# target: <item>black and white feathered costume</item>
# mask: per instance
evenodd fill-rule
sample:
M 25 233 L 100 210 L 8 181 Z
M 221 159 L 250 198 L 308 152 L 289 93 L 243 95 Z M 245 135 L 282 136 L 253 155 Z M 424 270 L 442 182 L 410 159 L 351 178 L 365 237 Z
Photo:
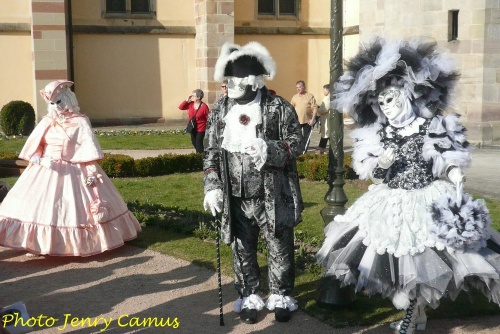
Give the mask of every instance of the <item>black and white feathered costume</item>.
M 460 291 L 475 287 L 491 300 L 500 305 L 500 234 L 490 229 L 487 209 L 480 200 L 472 201 L 466 194 L 458 205 L 453 205 L 458 189 L 445 176 L 445 170 L 451 167 L 467 167 L 470 163 L 470 154 L 462 125 L 455 114 L 443 115 L 450 92 L 458 76 L 451 61 L 436 50 L 436 44 L 432 42 L 410 41 L 387 42 L 382 39 L 377 39 L 351 60 L 346 71 L 335 85 L 335 109 L 350 113 L 360 127 L 350 133 L 354 141 L 353 167 L 361 178 L 381 181 L 370 186 L 368 192 L 362 196 L 342 215 L 337 216 L 325 229 L 326 237 L 317 257 L 327 270 L 327 275 L 335 275 L 343 285 L 354 285 L 357 291 L 364 290 L 371 295 L 378 293 L 391 299 L 397 309 L 408 309 L 410 302 L 418 299 L 421 304 L 437 307 L 442 297 L 456 298 Z M 397 122 L 389 123 L 376 100 L 379 91 L 390 84 L 403 89 L 409 101 L 408 114 Z M 379 166 L 379 157 L 389 147 L 394 147 L 395 161 L 387 170 Z

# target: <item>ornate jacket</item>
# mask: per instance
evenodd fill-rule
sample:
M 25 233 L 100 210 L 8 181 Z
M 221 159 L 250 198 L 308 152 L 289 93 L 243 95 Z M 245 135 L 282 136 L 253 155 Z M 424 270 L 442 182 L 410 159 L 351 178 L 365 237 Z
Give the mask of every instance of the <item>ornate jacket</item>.
M 303 205 L 296 164 L 296 157 L 303 151 L 302 134 L 295 109 L 285 100 L 281 97 L 269 94 L 265 87 L 261 90 L 262 96 L 260 104 L 262 112 L 262 123 L 256 127 L 256 136 L 264 140 L 267 145 L 267 159 L 265 164 L 259 172 L 248 164 L 236 164 L 237 159 L 228 159 L 229 152 L 221 148 L 225 125 L 224 117 L 235 103 L 234 99 L 226 98 L 214 106 L 209 115 L 205 139 L 205 149 L 203 165 L 204 173 L 204 190 L 206 194 L 209 190 L 219 189 L 223 190 L 222 235 L 222 241 L 228 244 L 232 241 L 231 222 L 231 198 L 233 193 L 232 186 L 233 181 L 229 176 L 231 170 L 231 175 L 240 174 L 242 178 L 257 173 L 261 173 L 260 177 L 251 177 L 250 183 L 254 180 L 261 180 L 262 185 L 253 185 L 247 183 L 247 187 L 262 189 L 262 196 L 265 202 L 267 227 L 270 232 L 278 233 L 287 228 L 291 228 L 301 222 L 301 213 L 303 209 Z M 240 173 L 235 170 L 243 168 Z

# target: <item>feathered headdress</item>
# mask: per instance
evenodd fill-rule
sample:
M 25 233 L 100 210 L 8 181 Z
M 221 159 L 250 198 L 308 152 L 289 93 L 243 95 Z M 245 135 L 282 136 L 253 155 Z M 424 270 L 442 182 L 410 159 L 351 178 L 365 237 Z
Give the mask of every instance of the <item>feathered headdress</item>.
M 224 77 L 229 76 L 235 76 L 241 78 L 251 75 L 255 76 L 264 75 L 268 76 L 271 81 L 276 73 L 276 65 L 268 50 L 264 46 L 257 42 L 249 42 L 248 44 L 241 46 L 230 43 L 226 43 L 222 46 L 220 55 L 215 65 L 214 81 L 223 81 Z
M 424 41 L 418 40 L 389 42 L 381 38 L 377 38 L 366 47 L 362 47 L 358 54 L 349 61 L 345 72 L 334 85 L 334 96 L 333 107 L 337 110 L 350 113 L 354 120 L 362 126 L 376 122 L 385 122 L 386 118 L 379 108 L 377 97 L 378 93 L 385 87 L 389 85 L 395 85 L 403 88 L 410 99 L 414 111 L 417 116 L 429 118 L 442 113 L 448 103 L 449 96 L 459 76 L 455 69 L 455 62 L 445 54 L 436 51 L 437 45 L 435 41 Z

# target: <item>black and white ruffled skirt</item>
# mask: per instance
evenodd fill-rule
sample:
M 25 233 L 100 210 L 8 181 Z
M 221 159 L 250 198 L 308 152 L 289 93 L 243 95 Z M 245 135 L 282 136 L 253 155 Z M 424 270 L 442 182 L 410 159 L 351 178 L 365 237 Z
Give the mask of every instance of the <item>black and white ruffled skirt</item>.
M 488 299 L 500 305 L 500 233 L 490 229 L 490 237 L 487 241 L 486 246 L 476 249 L 466 247 L 461 249 L 444 244 L 434 237 L 432 231 L 435 224 L 431 209 L 433 204 L 444 196 L 455 193 L 455 187 L 447 181 L 437 180 L 425 188 L 412 190 L 392 189 L 385 184 L 371 185 L 368 192 L 362 196 L 342 215 L 337 216 L 325 229 L 325 240 L 317 255 L 318 262 L 326 268 L 326 274 L 337 277 L 343 286 L 353 285 L 357 291 L 364 291 L 370 295 L 379 293 L 385 298 L 390 298 L 397 309 L 407 309 L 410 300 L 415 298 L 424 299 L 429 306 L 436 308 L 441 298 L 445 296 L 454 300 L 462 290 L 468 290 L 472 287 L 481 290 Z

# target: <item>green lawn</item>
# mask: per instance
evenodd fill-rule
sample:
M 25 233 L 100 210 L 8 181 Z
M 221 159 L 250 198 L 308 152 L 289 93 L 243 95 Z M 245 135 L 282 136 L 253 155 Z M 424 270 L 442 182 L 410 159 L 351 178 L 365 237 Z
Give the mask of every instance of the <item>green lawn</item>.
M 141 178 L 125 178 L 112 180 L 123 197 L 133 208 L 136 203 L 146 203 L 157 208 L 158 212 L 152 212 L 148 221 L 143 214 L 133 210 L 142 222 L 146 221 L 143 231 L 131 244 L 151 249 L 213 269 L 216 265 L 215 258 L 215 247 L 212 239 L 202 240 L 191 233 L 182 232 L 178 224 L 211 224 L 212 218 L 202 208 L 203 197 L 202 172 L 184 174 L 174 174 L 165 176 Z M 321 270 L 314 262 L 314 252 L 323 240 L 323 230 L 324 224 L 319 211 L 325 207 L 324 196 L 329 186 L 324 182 L 301 181 L 301 187 L 306 206 L 303 216 L 303 222 L 295 228 L 296 235 L 311 245 L 304 256 L 297 256 L 296 288 L 293 296 L 298 299 L 301 309 L 335 327 L 373 324 L 393 321 L 401 317 L 401 312 L 396 311 L 390 301 L 377 297 L 369 298 L 362 294 L 357 294 L 355 302 L 344 307 L 330 307 L 317 304 L 315 300 L 321 276 Z M 487 301 L 482 295 L 472 293 L 473 305 L 466 294 L 461 294 L 455 304 L 444 300 L 438 310 L 429 310 L 428 315 L 433 318 L 452 317 L 457 318 L 495 314 L 500 315 L 498 306 Z M 358 181 L 347 181 L 344 189 L 349 199 L 348 206 L 366 190 L 366 183 Z M 232 259 L 230 247 L 226 245 L 221 245 L 221 264 L 223 274 L 232 277 Z M 486 200 L 493 222 L 493 227 L 500 231 L 500 201 Z M 266 287 L 267 266 L 265 255 L 260 253 L 259 258 L 263 275 L 262 287 Z M 176 219 L 176 228 L 168 227 L 150 220 L 161 219 L 170 224 L 169 220 Z M 3 178 L 11 185 L 15 182 L 17 178 Z M 168 217 L 170 213 L 174 213 L 172 219 Z
M 155 134 L 155 132 L 149 133 L 145 131 L 138 132 L 138 134 L 134 134 L 135 131 L 130 131 L 128 135 L 115 135 L 111 132 L 98 132 L 97 137 L 100 144 L 103 150 L 120 149 L 132 150 L 137 149 L 173 149 L 192 148 L 191 140 L 189 135 L 181 133 L 175 133 Z M 7 139 L 0 137 L 0 154 L 4 154 L 8 152 L 19 153 L 24 145 L 26 138 Z

